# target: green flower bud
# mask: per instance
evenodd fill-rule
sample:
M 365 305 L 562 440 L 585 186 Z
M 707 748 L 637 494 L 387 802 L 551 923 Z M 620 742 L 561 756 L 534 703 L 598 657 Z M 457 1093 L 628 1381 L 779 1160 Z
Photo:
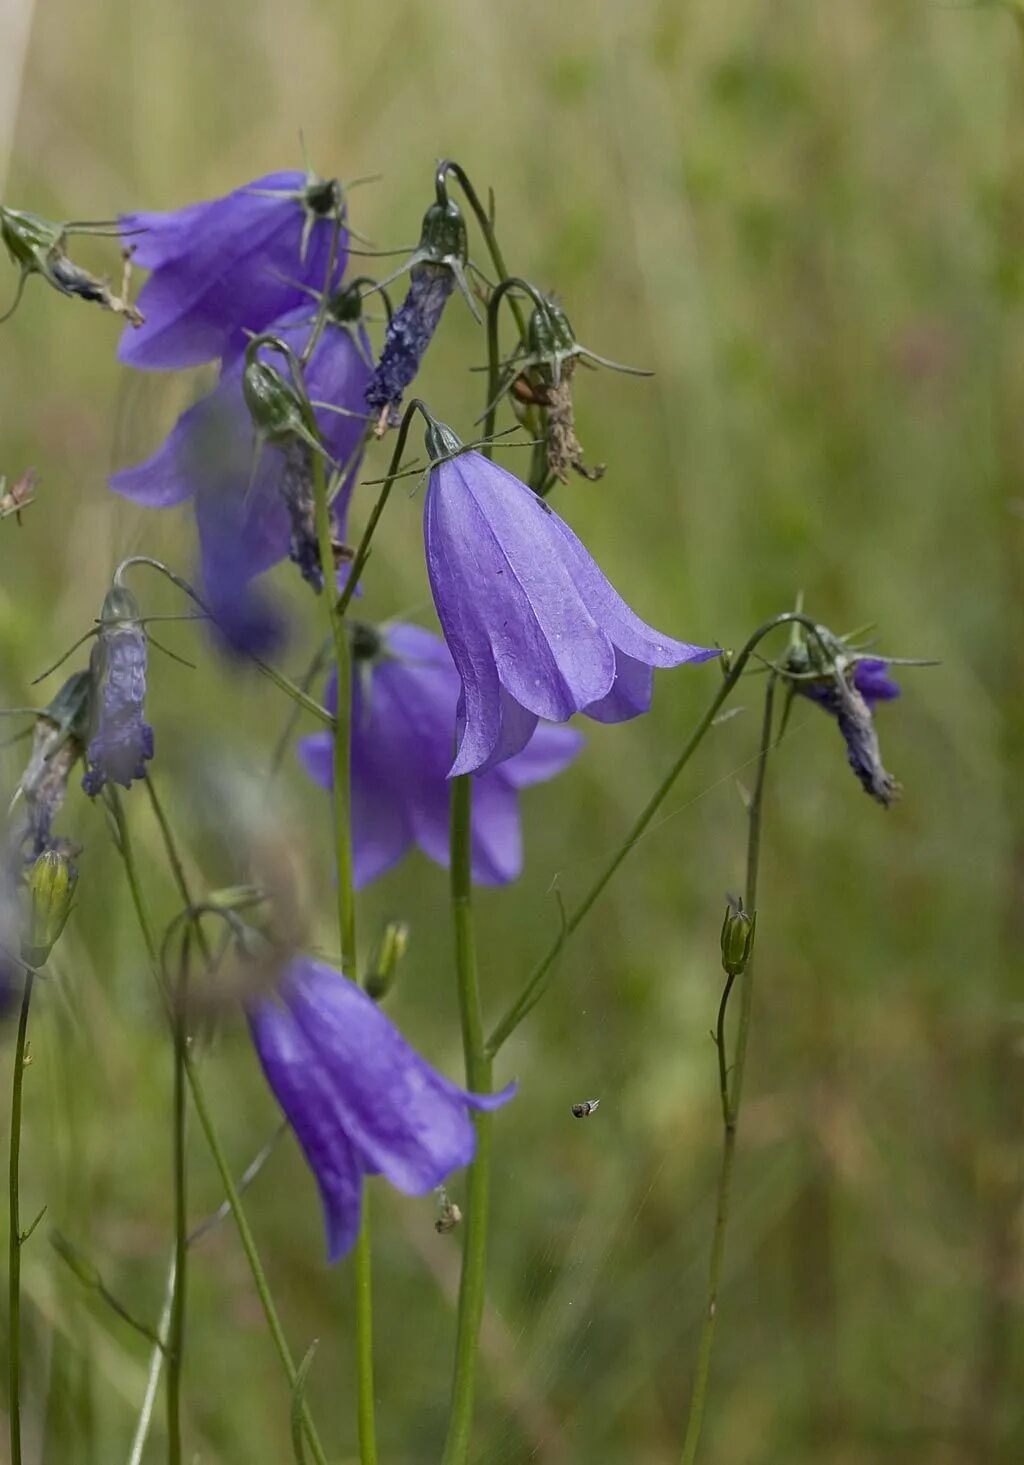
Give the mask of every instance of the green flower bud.
M 725 913 L 721 935 L 722 964 L 727 976 L 734 977 L 743 974 L 749 961 L 753 947 L 756 922 L 756 912 L 751 914 L 743 910 L 742 901 L 730 902 Z
M 454 200 L 448 199 L 443 203 L 436 202 L 430 206 L 424 216 L 420 241 L 416 254 L 419 260 L 450 264 L 454 261 L 464 267 L 468 259 L 468 235 L 464 216 Z
M 22 959 L 33 968 L 43 967 L 60 936 L 69 916 L 78 873 L 67 856 L 53 849 L 39 856 L 32 867 L 28 880 L 28 909 L 25 932 L 22 942 Z
M 376 1001 L 382 1000 L 393 984 L 398 966 L 407 951 L 409 928 L 407 922 L 396 920 L 387 923 L 373 952 L 368 967 L 364 985 L 368 995 Z

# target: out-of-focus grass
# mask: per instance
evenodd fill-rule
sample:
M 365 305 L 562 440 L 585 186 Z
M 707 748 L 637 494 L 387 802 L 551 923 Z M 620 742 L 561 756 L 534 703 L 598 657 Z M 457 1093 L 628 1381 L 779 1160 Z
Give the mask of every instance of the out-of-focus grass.
M 659 627 L 729 646 L 803 590 L 812 612 L 840 630 L 874 620 L 884 651 L 942 657 L 941 668 L 906 673 L 904 701 L 880 712 L 886 759 L 907 790 L 887 816 L 857 790 L 834 728 L 812 707 L 797 712 L 770 771 L 758 937 L 756 1010 L 734 1215 L 702 1459 L 713 1462 L 1010 1462 L 1021 1457 L 1021 988 L 1024 442 L 1024 60 L 1009 12 L 883 0 L 837 5 L 670 0 L 566 5 L 176 4 L 50 1 L 34 16 L 6 201 L 56 216 L 99 216 L 202 198 L 297 158 L 300 127 L 320 170 L 385 176 L 351 197 L 356 223 L 382 246 L 413 242 L 437 155 L 454 154 L 495 197 L 510 266 L 560 293 L 588 345 L 658 372 L 648 384 L 604 373 L 579 378 L 580 435 L 607 479 L 559 490 L 558 503 L 629 599 Z M 502 1056 L 499 1077 L 520 1076 L 520 1097 L 499 1117 L 489 1322 L 475 1461 L 652 1465 L 677 1459 L 701 1311 L 719 1134 L 712 1044 L 722 899 L 742 878 L 743 784 L 756 744 L 758 683 L 750 682 L 742 715 L 719 728 L 562 962 L 554 990 Z M 157 1315 L 170 1234 L 168 1064 L 139 937 L 100 811 L 74 795 L 68 817 L 83 845 L 79 904 L 33 1018 L 22 1210 L 50 1209 L 26 1253 L 29 1420 L 45 1423 L 48 1462 L 101 1465 L 124 1459 L 143 1385 L 146 1348 L 53 1265 L 44 1232 L 53 1223 L 85 1248 L 137 1312 Z M 0 333 L 0 472 L 36 465 L 44 482 L 22 528 L 0 523 L 0 686 L 7 704 L 25 702 L 31 678 L 91 622 L 117 559 L 139 550 L 190 566 L 188 518 L 138 512 L 106 491 L 107 473 L 152 449 L 196 384 L 128 374 L 114 361 L 116 322 L 31 284 L 21 311 Z M 530 863 L 521 883 L 478 902 L 487 1008 L 496 1015 L 557 925 L 552 880 L 572 898 L 615 845 L 712 690 L 715 668 L 660 675 L 653 715 L 617 729 L 591 728 L 579 767 L 524 802 Z M 458 1245 L 432 1230 L 432 1206 L 375 1192 L 378 1374 L 383 1459 L 394 1465 L 437 1459 L 447 1397 Z M 196 1249 L 190 1300 L 187 1430 L 203 1463 L 289 1459 L 287 1397 L 229 1224 Z M 336 1458 L 354 1458 L 349 1270 L 325 1271 L 313 1183 L 287 1141 L 250 1192 L 250 1210 L 295 1350 L 321 1337 L 308 1395 Z M 209 846 L 186 788 L 200 762 L 229 757 L 260 771 L 286 707 L 262 679 L 225 670 L 192 627 L 163 631 L 196 671 L 155 656 L 151 681 L 159 782 L 185 844 Z M 460 1065 L 443 875 L 417 857 L 366 895 L 360 920 L 367 940 L 385 912 L 411 920 L 413 948 L 390 1011 L 429 1056 L 453 1074 Z M 240 1169 L 276 1122 L 243 1032 L 230 1024 L 202 1062 L 226 1144 Z M 455 300 L 420 383 L 436 412 L 465 430 L 480 412 L 481 335 Z M 368 613 L 428 612 L 416 495 L 398 495 L 374 562 Z M 328 810 L 290 766 L 286 780 L 331 949 Z M 136 791 L 127 802 L 156 912 L 175 908 L 152 823 Z M 220 1198 L 197 1136 L 191 1186 L 196 1217 Z M 295 591 L 306 628 L 287 661 L 297 671 L 321 621 Z M 178 608 L 160 585 L 139 580 L 148 608 Z M 595 1095 L 601 1112 L 577 1125 L 568 1106 Z M 2 755 L 7 785 L 19 769 L 19 746 Z

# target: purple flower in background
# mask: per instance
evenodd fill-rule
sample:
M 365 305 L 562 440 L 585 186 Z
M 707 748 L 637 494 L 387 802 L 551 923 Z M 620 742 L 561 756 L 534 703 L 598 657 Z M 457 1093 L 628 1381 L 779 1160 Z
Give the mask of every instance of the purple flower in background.
M 257 332 L 301 302 L 304 287 L 331 288 L 345 271 L 348 233 L 341 229 L 332 281 L 326 279 L 334 228 L 343 206 L 339 184 L 292 171 L 270 173 L 221 198 L 165 213 L 134 213 L 121 216 L 126 245 L 132 248 L 134 261 L 152 272 L 138 299 L 145 325 L 123 335 L 118 354 L 123 362 L 140 368 L 175 369 L 208 361 L 223 354 L 231 338 L 244 328 Z
M 849 764 L 865 791 L 887 809 L 899 795 L 900 785 L 882 764 L 878 736 L 874 725 L 873 708 L 880 701 L 892 700 L 900 695 L 899 685 L 888 676 L 888 663 L 882 659 L 868 658 L 856 661 L 849 672 L 838 671 L 834 676 L 815 681 L 797 681 L 792 685 L 834 717 L 846 744 Z
M 91 655 L 89 673 L 91 680 L 89 738 L 85 756 L 86 772 L 81 783 L 86 794 L 97 795 L 109 780 L 128 788 L 133 780 L 145 777 L 145 764 L 154 754 L 153 730 L 143 717 L 146 687 L 147 643 L 137 603 L 129 591 L 116 586 L 107 594 L 102 609 L 98 636 Z
M 441 1076 L 408 1044 L 382 1010 L 361 989 L 328 966 L 306 958 L 294 958 L 285 971 L 278 998 L 253 1004 L 249 1014 L 251 1033 L 265 1076 L 299 1141 L 318 1183 L 325 1215 L 329 1261 L 333 1262 L 351 1248 L 358 1234 L 363 1176 L 381 1174 L 403 1194 L 421 1195 L 438 1186 L 454 1170 L 471 1163 L 477 1138 L 468 1111 L 496 1109 L 513 1096 L 514 1084 L 497 1095 L 472 1095 Z
M 357 627 L 352 736 L 352 820 L 356 885 L 364 886 L 395 865 L 415 842 L 437 864 L 448 866 L 450 785 L 447 780 L 454 743 L 460 681 L 445 643 L 433 633 L 413 625 L 395 624 L 375 630 Z M 523 751 L 474 781 L 472 821 L 472 877 L 477 884 L 505 884 L 520 875 L 523 857 L 517 791 L 558 775 L 578 753 L 583 739 L 573 730 L 539 725 Z M 299 753 L 308 774 L 325 788 L 333 786 L 332 734 L 319 732 L 300 740 Z M 336 680 L 333 676 L 327 690 L 327 707 L 336 708 Z
M 199 536 L 202 592 L 228 645 L 242 651 L 263 652 L 275 641 L 282 626 L 265 599 L 256 599 L 248 582 L 292 552 L 292 522 L 286 497 L 289 466 L 283 453 L 269 446 L 262 449 L 256 469 L 256 435 L 242 389 L 244 354 L 227 359 L 218 386 L 184 413 L 156 453 L 145 462 L 114 474 L 109 483 L 116 492 L 146 507 L 168 507 L 193 498 Z M 343 538 L 345 513 L 358 465 L 358 452 L 364 433 L 363 394 L 370 371 L 368 342 L 360 325 L 355 336 L 346 329 L 328 322 L 305 370 L 306 387 L 311 400 L 330 402 L 356 416 L 320 409 L 315 413 L 325 450 L 340 464 L 353 463 L 333 507 L 337 535 Z M 299 354 L 308 337 L 313 312 L 307 302 L 272 325 L 273 333 Z
M 459 744 L 452 775 L 491 768 L 526 746 L 539 718 L 561 723 L 579 711 L 601 722 L 621 722 L 650 708 L 654 668 L 708 660 L 719 652 L 667 638 L 639 619 L 618 595 L 574 533 L 536 494 L 511 474 L 473 451 L 436 461 L 461 446 L 449 429 L 435 425 L 427 435 L 434 464 L 430 473 L 424 518 L 427 567 L 437 612 L 462 683 Z

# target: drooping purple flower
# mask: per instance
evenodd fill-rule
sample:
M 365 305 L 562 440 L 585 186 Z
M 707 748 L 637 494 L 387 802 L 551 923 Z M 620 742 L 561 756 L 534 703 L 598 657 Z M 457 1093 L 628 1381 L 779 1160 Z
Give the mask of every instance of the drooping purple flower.
M 454 744 L 460 681 L 445 643 L 433 633 L 413 625 L 395 624 L 375 630 L 360 627 L 356 635 L 352 730 L 352 814 L 355 879 L 359 887 L 371 882 L 397 863 L 415 842 L 430 859 L 445 867 L 449 864 L 449 816 L 451 787 L 447 779 Z M 474 780 L 472 819 L 472 879 L 479 884 L 504 884 L 518 877 L 522 867 L 522 841 L 518 810 L 518 790 L 558 775 L 578 753 L 583 739 L 572 729 L 539 726 L 522 752 Z M 325 788 L 333 785 L 332 734 L 319 732 L 300 741 L 299 753 L 308 774 Z M 336 679 L 332 677 L 327 690 L 327 707 L 336 708 Z
M 124 496 L 147 507 L 170 507 L 192 497 L 199 536 L 203 595 L 229 645 L 241 651 L 264 652 L 273 642 L 281 624 L 265 600 L 254 600 L 249 581 L 294 551 L 293 521 L 288 502 L 289 465 L 284 453 L 267 445 L 257 456 L 256 434 L 243 393 L 244 354 L 228 358 L 216 388 L 184 413 L 151 459 L 113 475 L 109 486 Z M 368 343 L 360 326 L 356 335 L 329 321 L 313 352 L 304 375 L 310 400 L 333 403 L 345 412 L 314 409 L 325 450 L 340 464 L 352 464 L 333 506 L 335 530 L 342 538 L 347 504 L 358 467 L 358 450 L 364 435 L 363 394 L 370 370 Z M 312 312 L 307 302 L 272 325 L 272 333 L 299 355 L 309 335 Z
M 141 212 L 121 216 L 122 230 L 135 262 L 152 272 L 138 299 L 145 325 L 123 336 L 118 354 L 123 362 L 140 368 L 175 369 L 208 361 L 223 354 L 230 339 L 243 329 L 258 331 L 302 302 L 304 286 L 330 289 L 345 271 L 348 233 L 341 229 L 332 281 L 326 281 L 333 231 L 343 206 L 339 185 L 292 170 L 268 174 L 223 197 L 163 213 Z
M 870 658 L 856 661 L 851 670 L 838 670 L 835 675 L 818 680 L 794 682 L 796 688 L 835 718 L 846 745 L 849 764 L 865 791 L 887 809 L 899 797 L 900 784 L 882 765 L 879 742 L 873 716 L 873 708 L 880 701 L 892 700 L 900 695 L 899 685 L 888 675 L 888 663 L 881 659 Z
M 277 998 L 253 1004 L 249 1014 L 251 1033 L 264 1074 L 297 1137 L 317 1180 L 324 1209 L 329 1262 L 335 1261 L 351 1248 L 358 1234 L 363 1176 L 381 1174 L 403 1194 L 421 1195 L 438 1186 L 454 1170 L 471 1163 L 477 1138 L 468 1111 L 496 1109 L 513 1097 L 514 1084 L 495 1095 L 472 1095 L 440 1075 L 408 1044 L 378 1005 L 353 983 L 328 966 L 306 958 L 294 958 L 286 969 Z
M 90 659 L 89 673 L 91 682 L 89 732 L 83 790 L 95 797 L 109 780 L 128 788 L 133 780 L 145 777 L 145 763 L 154 756 L 153 730 L 143 717 L 146 686 L 147 642 L 136 600 L 127 589 L 116 587 L 107 593 L 101 613 L 100 627 Z
M 427 569 L 442 629 L 462 681 L 459 746 L 451 775 L 493 767 L 525 746 L 540 718 L 561 723 L 579 711 L 600 722 L 619 722 L 649 709 L 655 668 L 708 660 L 719 652 L 668 638 L 640 620 L 619 596 L 574 533 L 542 499 L 510 473 L 473 451 L 435 460 L 461 446 L 449 429 L 436 426 L 427 437 L 435 461 L 430 474 L 424 516 Z

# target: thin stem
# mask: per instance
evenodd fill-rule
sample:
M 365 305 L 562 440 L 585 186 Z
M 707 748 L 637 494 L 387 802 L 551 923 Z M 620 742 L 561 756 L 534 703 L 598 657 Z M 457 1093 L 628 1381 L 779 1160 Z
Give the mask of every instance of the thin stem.
M 494 436 L 500 389 L 500 366 L 498 322 L 498 313 L 501 301 L 510 290 L 519 289 L 528 294 L 537 309 L 546 311 L 547 303 L 535 288 L 520 277 L 503 277 L 493 292 L 487 306 L 488 361 L 488 404 L 486 409 L 482 436 L 485 440 L 484 455 L 493 458 L 493 445 L 485 441 Z M 523 339 L 525 334 L 521 312 L 517 309 L 516 314 Z M 510 304 L 516 308 L 515 298 L 510 296 Z
M 270 1290 L 251 1228 L 229 1165 L 215 1130 L 201 1081 L 190 1054 L 186 1051 L 184 1068 L 194 1106 L 209 1149 L 223 1186 L 270 1333 L 290 1386 L 294 1392 L 297 1371 Z M 154 972 L 160 974 L 159 953 L 152 925 L 142 892 L 127 823 L 117 791 L 108 785 L 109 803 L 117 834 L 117 845 L 124 864 L 130 892 L 142 935 Z M 302 1410 L 307 1439 L 317 1465 L 327 1465 L 327 1458 L 307 1405 L 303 1400 Z M 167 996 L 161 983 L 161 994 L 166 1004 Z
M 819 634 L 816 624 L 800 612 L 786 612 L 772 618 L 757 629 L 734 659 L 721 685 L 688 741 L 635 822 L 625 840 L 600 873 L 589 890 L 565 921 L 549 949 L 535 967 L 520 993 L 493 1030 L 486 1044 L 487 1052 L 493 1057 L 544 994 L 551 980 L 554 966 L 567 941 L 583 921 L 630 852 L 639 841 L 736 685 L 757 644 L 769 633 L 782 625 L 799 623 L 817 638 Z
M 333 765 L 333 788 L 338 914 L 342 972 L 354 982 L 357 978 L 357 960 L 351 816 L 352 650 L 340 603 L 334 596 L 335 571 L 326 478 L 320 456 L 314 453 L 313 462 L 316 523 L 325 601 L 333 644 L 337 678 L 337 703 L 334 722 Z M 373 1324 L 370 1213 L 365 1195 L 360 1227 L 353 1258 L 357 1376 L 357 1415 L 361 1465 L 377 1465 L 373 1355 Z M 356 567 L 354 563 L 347 588 L 354 590 Z M 411 419 L 408 410 L 402 427 Z
M 25 976 L 15 1049 L 12 1083 L 9 1175 L 9 1394 L 10 1465 L 22 1465 L 20 1393 L 21 1358 L 20 1293 L 21 1249 L 23 1242 L 20 1219 L 20 1157 L 23 1083 L 26 1055 L 28 1022 L 35 972 L 29 968 Z
M 164 1302 L 157 1329 L 157 1337 L 151 1356 L 146 1388 L 131 1448 L 128 1465 L 141 1465 L 149 1430 L 166 1349 L 175 1292 L 175 1252 L 172 1251 L 167 1280 Z
M 445 180 L 449 173 L 456 177 L 472 208 L 484 238 L 496 272 L 500 282 L 509 274 L 498 242 L 490 214 L 484 208 L 475 188 L 461 165 L 450 159 L 445 159 L 438 165 L 435 182 L 439 202 L 445 203 L 447 195 Z M 510 301 L 522 337 L 526 335 L 526 322 L 518 303 L 514 298 Z
M 422 404 L 415 398 L 407 407 L 398 430 L 388 472 L 384 479 L 377 501 L 371 513 L 352 562 L 347 582 L 337 601 L 336 616 L 339 620 L 343 618 L 354 595 L 370 552 L 371 543 L 380 519 L 387 504 L 393 484 L 399 473 L 399 468 L 414 413 L 418 410 L 422 411 Z
M 717 1306 L 730 1208 L 742 1083 L 748 1046 L 752 1000 L 752 967 L 749 962 L 742 976 L 741 1011 L 732 1068 L 732 1089 L 728 1090 L 723 1054 L 725 1011 L 734 978 L 728 978 L 719 1012 L 718 1033 L 723 1112 L 723 1145 L 717 1193 L 715 1222 L 709 1269 L 708 1300 L 699 1342 L 696 1368 L 681 1465 L 695 1465 L 704 1411 L 717 1318 Z M 771 676 L 766 689 L 756 783 L 749 810 L 746 883 L 744 905 L 748 913 L 755 914 L 760 845 L 762 806 L 768 755 L 771 747 L 776 677 Z
M 465 1465 L 470 1449 L 480 1333 L 484 1304 L 491 1161 L 491 1114 L 477 1111 L 473 1117 L 477 1135 L 475 1158 L 470 1168 L 467 1193 L 467 1214 L 458 1305 L 456 1349 L 448 1431 L 441 1465 Z M 450 887 L 454 927 L 457 984 L 467 1086 L 472 1093 L 492 1093 L 492 1062 L 486 1051 L 478 977 L 472 906 L 471 859 L 472 780 L 468 774 L 452 781 Z
M 183 936 L 178 982 L 174 993 L 173 1024 L 174 1079 L 173 1086 L 173 1189 L 175 1205 L 175 1283 L 168 1343 L 167 1382 L 168 1465 L 180 1465 L 182 1458 L 181 1423 L 181 1386 L 184 1357 L 188 1243 L 187 1215 L 186 1114 L 185 1066 L 188 1054 L 188 1040 L 186 1028 L 188 967 L 191 945 L 191 932 L 186 930 Z

